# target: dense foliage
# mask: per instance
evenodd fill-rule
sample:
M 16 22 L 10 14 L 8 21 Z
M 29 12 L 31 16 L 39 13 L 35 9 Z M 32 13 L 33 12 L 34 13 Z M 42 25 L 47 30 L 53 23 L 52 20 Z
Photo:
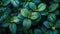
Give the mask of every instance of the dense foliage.
M 0 34 L 60 34 L 60 0 L 0 0 Z

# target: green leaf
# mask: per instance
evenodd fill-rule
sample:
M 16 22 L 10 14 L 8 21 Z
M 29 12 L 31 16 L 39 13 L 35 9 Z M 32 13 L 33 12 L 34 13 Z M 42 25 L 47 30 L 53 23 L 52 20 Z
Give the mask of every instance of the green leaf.
M 37 34 L 42 34 L 41 30 L 39 29 L 34 29 L 34 33 Z
M 49 7 L 49 12 L 53 12 L 55 10 L 59 7 L 59 4 L 57 3 L 52 3 Z
M 59 9 L 58 11 L 57 9 L 54 13 L 55 15 L 59 15 L 60 13 Z
M 45 33 L 47 34 L 58 34 L 57 31 L 58 30 L 49 30 L 49 31 Z
M 16 16 L 15 16 L 11 18 L 11 22 L 15 22 L 15 23 L 19 22 L 19 18 Z
M 39 13 L 37 12 L 32 12 L 31 19 L 34 20 L 38 18 L 39 17 Z
M 60 26 L 60 19 L 56 21 L 55 28 L 59 28 Z
M 29 6 L 32 10 L 36 10 L 36 6 L 35 3 L 31 2 L 30 1 Z
M 3 6 L 7 6 L 10 2 L 10 0 L 2 0 L 2 2 Z
M 47 32 L 47 28 L 43 25 L 42 25 L 41 29 L 43 33 Z
M 26 29 L 30 28 L 30 27 L 32 23 L 31 24 L 31 20 L 27 19 L 24 19 L 23 24 L 24 29 Z
M 38 5 L 38 11 L 41 11 L 45 10 L 46 6 L 46 4 L 44 3 L 42 3 Z
M 54 0 L 55 2 L 59 2 L 60 4 L 60 0 Z
M 17 0 L 11 0 L 11 4 L 15 7 L 18 7 L 19 5 L 19 1 Z
M 9 26 L 9 22 L 4 21 L 6 22 L 2 23 L 2 27 L 8 27 Z
M 16 33 L 17 26 L 15 25 L 17 24 L 11 23 L 13 24 L 9 24 L 9 28 L 11 33 Z
M 50 28 L 50 25 L 48 21 L 44 21 L 43 24 L 45 27 Z
M 56 15 L 51 13 L 51 14 L 48 15 L 48 19 L 50 22 L 54 22 L 56 19 Z
M 28 9 L 24 8 L 25 9 L 21 9 L 21 15 L 25 17 L 27 17 L 28 11 L 29 13 Z
M 43 10 L 45 11 L 41 12 L 41 15 L 45 16 L 49 14 L 47 10 Z

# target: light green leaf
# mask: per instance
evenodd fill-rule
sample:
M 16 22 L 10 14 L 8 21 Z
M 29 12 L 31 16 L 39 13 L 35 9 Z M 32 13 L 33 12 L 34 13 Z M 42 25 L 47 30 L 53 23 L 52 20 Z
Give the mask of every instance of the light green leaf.
M 39 13 L 37 12 L 32 12 L 31 19 L 34 20 L 38 18 L 39 17 Z
M 15 16 L 11 18 L 11 22 L 15 22 L 15 23 L 19 22 L 19 18 L 16 16 Z
M 38 5 L 38 11 L 42 11 L 46 8 L 46 4 L 44 3 L 42 3 Z
M 21 15 L 25 17 L 31 16 L 30 15 L 30 13 L 28 9 L 24 8 L 25 9 L 21 9 Z

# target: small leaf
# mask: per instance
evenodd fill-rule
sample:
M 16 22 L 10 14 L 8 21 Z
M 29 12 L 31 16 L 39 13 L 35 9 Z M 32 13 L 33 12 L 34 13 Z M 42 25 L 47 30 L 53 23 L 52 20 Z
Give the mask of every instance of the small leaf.
M 52 12 L 58 8 L 59 6 L 59 4 L 57 3 L 52 3 L 49 7 L 49 11 Z
M 48 16 L 48 20 L 52 22 L 54 22 L 56 19 L 56 15 L 54 14 L 49 14 Z
M 15 16 L 11 18 L 11 22 L 15 22 L 15 23 L 19 22 L 19 18 L 16 16 Z
M 45 11 L 41 12 L 41 15 L 45 16 L 48 15 L 48 11 L 47 10 L 43 10 Z
M 2 27 L 8 27 L 9 25 L 9 23 L 7 22 L 3 22 L 2 25 Z
M 55 15 L 59 15 L 60 13 L 59 9 L 58 11 L 57 9 L 54 13 Z
M 50 28 L 50 25 L 48 21 L 44 21 L 43 24 L 45 27 Z
M 19 18 L 21 22 L 23 21 L 25 17 L 22 16 L 20 12 L 17 17 Z
M 42 25 L 41 29 L 43 33 L 47 32 L 47 28 L 43 25 Z
M 0 23 L 2 23 L 7 16 L 9 14 L 4 14 L 4 15 L 0 17 Z
M 23 7 L 29 9 L 29 2 L 24 2 L 23 5 Z
M 60 26 L 60 20 L 57 20 L 56 25 L 55 23 L 55 28 L 59 28 Z
M 31 2 L 30 1 L 29 6 L 32 10 L 36 10 L 36 6 L 35 3 Z
M 18 7 L 19 5 L 19 1 L 17 0 L 11 0 L 11 4 L 15 7 Z
M 53 0 L 56 2 L 60 3 L 60 0 Z
M 17 26 L 15 25 L 17 24 L 12 23 L 14 24 L 9 24 L 9 26 L 10 32 L 15 33 L 16 33 Z
M 57 31 L 58 30 L 50 30 L 46 33 L 51 34 L 58 34 Z
M 41 30 L 39 29 L 34 29 L 34 33 L 37 34 L 42 34 Z
M 21 9 L 21 15 L 25 17 L 28 17 L 30 13 L 28 10 L 29 9 L 24 8 L 26 9 Z
M 10 0 L 2 0 L 2 2 L 3 6 L 7 6 L 10 2 Z
M 42 11 L 46 8 L 46 4 L 44 3 L 42 3 L 38 5 L 38 11 Z
M 40 0 L 32 0 L 32 2 L 34 2 L 36 4 L 40 3 L 42 1 Z
M 37 12 L 32 12 L 31 19 L 34 20 L 38 18 L 39 17 L 39 13 Z
M 26 29 L 30 28 L 31 24 L 31 20 L 27 19 L 24 19 L 23 23 L 23 27 Z

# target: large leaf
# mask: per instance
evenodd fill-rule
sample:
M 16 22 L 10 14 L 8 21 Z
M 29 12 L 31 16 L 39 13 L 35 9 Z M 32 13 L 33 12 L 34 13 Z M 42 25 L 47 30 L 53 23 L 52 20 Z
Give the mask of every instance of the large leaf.
M 27 19 L 24 19 L 23 24 L 24 29 L 26 29 L 30 28 L 30 27 L 32 23 L 31 24 L 31 20 Z
M 38 5 L 38 11 L 42 11 L 46 8 L 46 4 L 44 3 L 42 3 Z
M 17 0 L 11 0 L 11 4 L 15 7 L 18 7 L 19 5 L 19 1 Z
M 16 33 L 17 28 L 16 24 L 12 23 L 13 24 L 9 24 L 9 28 L 11 33 Z
M 49 7 L 49 11 L 52 12 L 58 8 L 59 6 L 59 4 L 57 3 L 52 3 Z

